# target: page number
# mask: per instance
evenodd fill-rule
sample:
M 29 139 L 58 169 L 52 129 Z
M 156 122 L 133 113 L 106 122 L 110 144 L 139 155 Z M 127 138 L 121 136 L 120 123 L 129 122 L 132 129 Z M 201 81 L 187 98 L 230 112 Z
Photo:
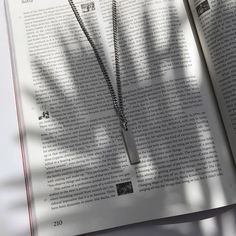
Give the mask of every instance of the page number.
M 53 227 L 57 227 L 62 225 L 63 223 L 63 221 L 61 220 L 57 220 L 59 221 L 54 221 L 53 225 L 55 226 Z

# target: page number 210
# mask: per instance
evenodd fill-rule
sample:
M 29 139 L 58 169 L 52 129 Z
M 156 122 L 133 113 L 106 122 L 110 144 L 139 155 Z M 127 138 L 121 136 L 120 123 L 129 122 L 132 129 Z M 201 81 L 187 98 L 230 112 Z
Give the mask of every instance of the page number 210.
M 62 225 L 63 223 L 63 221 L 61 220 L 57 220 L 59 221 L 54 221 L 53 223 L 54 227 L 57 227 Z

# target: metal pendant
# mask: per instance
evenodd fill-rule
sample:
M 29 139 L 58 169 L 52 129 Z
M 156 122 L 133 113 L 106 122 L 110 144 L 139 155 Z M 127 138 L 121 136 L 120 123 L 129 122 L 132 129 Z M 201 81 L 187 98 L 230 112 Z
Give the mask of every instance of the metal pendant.
M 136 144 L 132 133 L 130 129 L 126 130 L 123 128 L 122 127 L 121 131 L 123 139 L 126 149 L 127 154 L 129 158 L 130 162 L 131 165 L 136 164 L 138 164 L 140 161 L 136 146 Z

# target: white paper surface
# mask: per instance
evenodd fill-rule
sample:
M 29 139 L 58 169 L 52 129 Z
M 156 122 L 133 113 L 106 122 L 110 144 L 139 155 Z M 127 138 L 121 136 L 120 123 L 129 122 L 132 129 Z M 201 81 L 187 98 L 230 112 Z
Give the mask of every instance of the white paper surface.
M 0 30 L 1 28 L 0 47 L 1 54 L 0 59 L 0 107 L 1 111 L 0 122 L 0 129 L 1 133 L 0 138 L 0 145 L 1 149 L 0 156 L 1 162 L 0 181 L 0 221 L 1 235 L 4 236 L 24 236 L 29 235 L 29 231 L 28 214 L 24 184 L 23 172 L 18 134 L 14 96 L 12 79 L 11 75 L 10 62 L 4 14 L 3 9 L 3 1 L 1 0 L 0 7 Z M 161 235 L 165 236 L 178 235 L 182 236 L 187 235 L 219 235 L 232 236 L 236 234 L 235 223 L 235 210 L 231 210 L 215 217 L 199 222 L 175 224 L 177 225 L 170 224 L 158 226 L 160 224 L 182 222 L 196 219 L 197 216 L 200 219 L 207 216 L 208 214 L 201 213 L 191 217 L 180 217 L 167 221 L 163 220 L 145 224 L 141 224 L 134 226 L 111 230 L 104 232 L 96 233 L 96 235 L 130 235 Z M 211 214 L 220 214 L 221 211 L 215 211 Z

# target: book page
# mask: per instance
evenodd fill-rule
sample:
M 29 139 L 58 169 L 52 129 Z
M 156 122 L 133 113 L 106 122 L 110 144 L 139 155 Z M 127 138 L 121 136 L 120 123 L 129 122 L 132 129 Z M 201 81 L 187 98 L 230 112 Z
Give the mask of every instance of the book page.
M 122 90 L 127 118 L 134 135 L 141 163 L 136 165 L 130 165 L 121 136 L 119 120 L 115 113 L 107 85 L 91 48 L 77 22 L 67 0 L 39 0 L 25 1 L 7 0 L 7 5 L 9 28 L 11 39 L 16 89 L 24 151 L 29 187 L 30 205 L 34 234 L 41 236 L 74 235 L 155 219 L 194 212 L 224 206 L 236 202 L 236 179 L 227 142 L 209 82 L 208 74 L 201 62 L 183 3 L 178 0 L 160 1 L 118 1 L 119 51 L 121 70 Z M 111 2 L 106 0 L 96 1 L 83 0 L 75 3 L 115 86 L 114 63 L 114 54 L 112 36 L 112 27 Z
M 236 107 L 235 101 L 236 97 L 235 70 L 236 65 L 235 56 L 236 39 L 235 35 L 236 29 L 236 2 L 234 1 L 206 0 L 204 1 L 197 0 L 193 1 L 189 1 L 192 11 L 193 16 L 202 46 L 212 81 L 223 119 L 235 161 L 236 161 Z

